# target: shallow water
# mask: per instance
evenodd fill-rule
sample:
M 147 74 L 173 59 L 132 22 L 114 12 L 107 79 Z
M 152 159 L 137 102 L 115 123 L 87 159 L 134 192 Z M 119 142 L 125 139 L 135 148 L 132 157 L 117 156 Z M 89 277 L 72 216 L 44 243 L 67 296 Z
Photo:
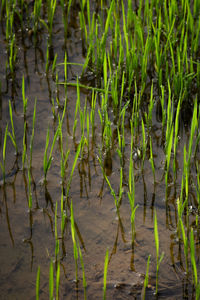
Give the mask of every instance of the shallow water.
M 89 151 L 85 148 L 83 160 L 79 159 L 74 173 L 69 195 L 73 202 L 75 222 L 83 255 L 87 284 L 87 299 L 103 299 L 103 274 L 106 249 L 109 249 L 109 261 L 107 283 L 107 299 L 140 299 L 143 292 L 143 286 L 148 255 L 151 255 L 149 282 L 146 299 L 155 299 L 156 254 L 154 236 L 153 212 L 156 207 L 160 244 L 160 253 L 164 252 L 164 258 L 160 266 L 159 279 L 159 299 L 194 299 L 194 286 L 185 276 L 183 246 L 177 236 L 177 212 L 176 201 L 180 191 L 182 171 L 183 147 L 188 138 L 183 126 L 178 151 L 178 170 L 176 183 L 170 182 L 168 190 L 168 202 L 165 201 L 165 183 L 164 172 L 165 156 L 162 141 L 162 124 L 158 117 L 156 106 L 153 111 L 152 129 L 154 156 L 156 171 L 156 185 L 154 181 L 150 163 L 146 158 L 143 172 L 136 154 L 134 166 L 135 170 L 135 205 L 139 205 L 136 211 L 135 222 L 135 242 L 131 244 L 131 211 L 127 193 L 129 160 L 130 154 L 130 130 L 127 118 L 125 132 L 124 186 L 124 193 L 118 215 L 113 197 L 103 177 L 98 158 L 101 141 L 101 126 L 98 114 L 99 103 L 95 113 L 95 141 L 90 138 Z M 16 158 L 14 149 L 9 138 L 6 151 L 6 185 L 0 184 L 0 289 L 1 299 L 34 299 L 37 269 L 39 265 L 41 269 L 40 280 L 40 299 L 47 299 L 49 291 L 49 271 L 50 259 L 55 257 L 55 204 L 58 203 L 58 234 L 60 238 L 60 200 L 61 196 L 60 155 L 58 143 L 55 147 L 53 163 L 47 177 L 47 185 L 42 184 L 43 174 L 43 159 L 47 128 L 50 127 L 50 141 L 55 131 L 58 120 L 53 119 L 51 100 L 59 94 L 60 103 L 64 106 L 65 94 L 62 85 L 57 88 L 51 73 L 45 75 L 45 59 L 47 43 L 47 34 L 43 28 L 39 35 L 39 45 L 35 48 L 29 29 L 17 29 L 16 36 L 18 50 L 15 77 L 15 81 L 11 80 L 5 70 L 6 46 L 4 31 L 5 25 L 3 21 L 0 30 L 0 75 L 2 90 L 0 110 L 1 154 L 3 147 L 3 140 L 6 124 L 9 120 L 9 111 L 8 100 L 12 100 L 14 123 L 20 155 Z M 68 38 L 65 45 L 60 7 L 56 12 L 53 31 L 53 55 L 58 54 L 58 63 L 64 61 L 64 50 L 67 50 L 68 62 L 85 63 L 76 4 L 72 8 Z M 64 236 L 60 241 L 60 260 L 61 266 L 60 299 L 83 299 L 82 275 L 81 266 L 79 261 L 79 283 L 75 282 L 75 269 L 70 224 L 68 219 Z M 28 101 L 27 115 L 28 129 L 28 145 L 31 137 L 33 111 L 35 98 L 37 98 L 37 103 L 33 157 L 32 179 L 33 209 L 29 211 L 27 198 L 28 176 L 21 168 L 21 155 L 23 143 L 23 107 L 21 91 L 22 74 L 25 78 L 26 94 Z M 68 87 L 66 116 L 63 126 L 63 137 L 70 151 L 66 173 L 68 178 L 71 171 L 77 145 L 81 136 L 79 124 L 76 131 L 76 140 L 72 139 L 75 106 L 77 97 L 76 88 Z M 103 153 L 104 167 L 114 190 L 118 193 L 120 170 L 120 161 L 117 152 L 117 142 L 113 112 L 109 111 L 112 123 L 114 145 L 109 154 Z M 81 76 L 81 68 L 76 66 L 68 66 L 68 80 L 76 83 L 76 75 Z M 81 89 L 81 105 L 83 109 L 86 96 L 91 102 L 91 93 Z M 59 81 L 64 79 L 63 66 L 58 66 Z M 190 222 L 195 222 L 195 216 L 191 210 Z M 90 84 L 89 78 L 85 77 L 84 82 Z M 199 245 L 196 249 L 199 258 Z M 15 164 L 17 158 L 19 169 Z M 196 199 L 194 195 L 194 208 Z

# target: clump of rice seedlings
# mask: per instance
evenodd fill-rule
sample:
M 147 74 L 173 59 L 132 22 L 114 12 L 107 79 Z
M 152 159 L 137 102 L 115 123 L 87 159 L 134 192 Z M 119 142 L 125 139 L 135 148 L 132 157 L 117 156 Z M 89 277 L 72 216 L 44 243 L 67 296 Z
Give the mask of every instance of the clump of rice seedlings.
M 16 62 L 17 50 L 15 38 L 15 34 L 13 34 L 11 40 L 10 39 L 9 55 L 9 66 L 12 78 L 14 79 L 15 64 Z
M 34 40 L 36 46 L 37 38 L 38 29 L 40 21 L 41 8 L 42 4 L 42 0 L 36 0 L 34 3 L 34 11 L 33 9 L 34 23 L 33 29 L 34 35 Z
M 156 290 L 155 292 L 157 296 L 158 292 L 158 278 L 160 265 L 164 257 L 164 253 L 163 251 L 159 258 L 159 237 L 158 233 L 157 218 L 156 211 L 155 209 L 154 220 L 154 234 L 156 250 Z
M 69 0 L 66 5 L 66 2 L 63 0 L 60 1 L 60 2 L 62 10 L 62 14 L 64 15 L 62 15 L 64 27 L 64 32 L 65 40 L 67 39 L 68 27 L 68 21 L 70 10 L 72 4 L 72 0 Z M 67 8 L 66 10 L 66 6 L 67 4 Z
M 60 128 L 61 127 L 58 127 L 54 136 L 52 144 L 50 150 L 49 157 L 47 153 L 48 152 L 49 144 L 49 126 L 47 130 L 46 140 L 44 156 L 43 163 L 44 179 L 44 183 L 46 183 L 47 174 L 49 169 L 50 169 L 53 157 L 52 154 L 55 144 L 57 138 L 59 134 Z
M 5 184 L 6 174 L 5 168 L 6 164 L 6 147 L 7 143 L 8 129 L 8 124 L 7 124 L 4 136 L 3 149 L 3 160 L 4 161 L 0 162 L 1 170 L 2 168 L 3 178 L 3 184 Z
M 84 0 L 82 1 L 81 2 L 81 11 L 79 12 L 80 26 L 82 32 L 82 36 L 83 38 L 83 34 L 84 32 L 85 42 L 86 46 L 88 43 L 88 35 L 86 23 L 84 11 L 85 11 L 85 5 L 87 5 L 87 17 L 89 18 L 87 18 L 89 29 L 90 31 L 90 8 L 89 1 L 87 1 L 87 4 L 85 0 Z
M 103 300 L 107 299 L 106 298 L 106 293 L 107 277 L 108 266 L 109 258 L 109 252 L 107 248 L 105 258 L 104 268 L 104 272 L 103 287 Z
M 11 127 L 12 133 L 10 132 L 8 132 L 8 134 L 12 142 L 15 149 L 16 155 L 17 157 L 18 153 L 18 149 L 16 137 L 15 132 L 13 120 L 12 107 L 10 100 L 9 101 L 9 111 L 10 117 Z
M 40 266 L 39 266 L 37 271 L 36 284 L 36 300 L 39 300 L 39 296 L 40 286 Z
M 149 273 L 149 267 L 151 255 L 148 256 L 148 257 L 146 270 L 144 283 L 143 292 L 142 299 L 145 300 L 146 290 L 147 286 L 148 288 Z
M 15 11 L 16 3 L 17 2 L 10 1 L 6 1 L 6 38 L 7 42 L 11 37 L 12 39 L 13 31 L 14 14 Z M 3 4 L 4 5 L 4 1 Z M 2 7 L 4 8 L 4 6 Z
M 98 52 L 97 65 L 97 71 L 102 70 L 103 62 L 105 53 L 106 43 L 108 33 L 110 24 L 111 23 L 112 15 L 114 8 L 114 0 L 111 1 L 110 7 L 108 11 L 107 17 L 105 25 L 105 29 L 102 37 L 100 43 L 100 47 L 101 51 Z
M 48 0 L 47 4 L 48 6 L 48 27 L 50 38 L 50 43 L 51 45 L 52 35 L 53 22 L 56 6 L 57 0 Z

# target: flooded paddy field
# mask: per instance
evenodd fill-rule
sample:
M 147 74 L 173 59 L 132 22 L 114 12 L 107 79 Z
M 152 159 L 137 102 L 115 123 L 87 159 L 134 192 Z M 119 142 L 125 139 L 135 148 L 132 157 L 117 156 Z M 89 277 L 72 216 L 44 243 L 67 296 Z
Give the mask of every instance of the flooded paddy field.
M 0 27 L 0 167 L 0 299 L 199 299 L 200 292 L 199 275 L 199 265 L 200 157 L 199 147 L 200 45 L 200 6 L 197 1 L 123 1 L 10 0 L 1 2 Z

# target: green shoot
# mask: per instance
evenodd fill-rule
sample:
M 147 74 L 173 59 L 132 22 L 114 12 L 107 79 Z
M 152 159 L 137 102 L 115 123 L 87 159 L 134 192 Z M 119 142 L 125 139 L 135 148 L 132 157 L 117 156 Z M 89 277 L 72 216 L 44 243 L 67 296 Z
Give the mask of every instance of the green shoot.
M 2 164 L 0 161 L 1 170 L 2 168 L 3 178 L 3 184 L 5 184 L 6 174 L 5 170 L 6 160 L 6 146 L 7 142 L 8 130 L 8 126 L 7 124 L 4 137 L 3 150 L 3 160 Z
M 52 300 L 54 299 L 53 293 L 54 289 L 54 276 L 53 272 L 54 274 L 53 269 L 53 262 L 52 259 L 50 263 L 49 274 L 49 299 Z
M 50 169 L 53 157 L 52 158 L 52 154 L 56 140 L 59 134 L 60 127 L 58 127 L 54 136 L 52 144 L 49 155 L 49 157 L 48 158 L 47 153 L 49 145 L 49 126 L 48 128 L 46 138 L 45 152 L 44 155 L 43 163 L 44 177 L 44 182 L 46 182 L 47 174 L 49 169 Z
M 39 296 L 40 284 L 40 266 L 39 266 L 37 271 L 36 286 L 36 300 L 39 300 Z
M 148 286 L 149 272 L 149 267 L 151 255 L 149 255 L 148 258 L 147 262 L 147 266 L 145 275 L 144 286 L 143 291 L 143 295 L 142 299 L 145 300 L 146 290 L 146 289 Z
M 158 293 L 158 278 L 159 268 L 162 261 L 164 257 L 164 253 L 163 251 L 160 257 L 159 256 L 159 237 L 158 233 L 157 218 L 156 210 L 155 209 L 154 222 L 154 234 L 156 250 L 156 262 L 157 260 L 156 269 L 156 296 Z
M 75 232 L 76 232 L 75 228 L 74 219 L 73 208 L 73 204 L 71 200 L 71 232 L 73 244 L 73 248 L 75 264 L 75 278 L 77 283 L 78 279 L 78 251 L 76 239 Z

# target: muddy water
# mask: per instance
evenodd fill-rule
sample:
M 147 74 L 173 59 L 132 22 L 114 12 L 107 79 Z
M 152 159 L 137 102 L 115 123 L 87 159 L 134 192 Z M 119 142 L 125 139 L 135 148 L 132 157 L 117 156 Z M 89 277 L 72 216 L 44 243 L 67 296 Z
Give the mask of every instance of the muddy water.
M 5 23 L 0 29 L 0 69 L 1 89 L 0 124 L 1 134 L 0 145 L 2 154 L 4 131 L 9 118 L 8 100 L 12 100 L 15 131 L 20 154 L 17 158 L 9 138 L 6 153 L 6 185 L 0 184 L 0 299 L 35 299 L 35 292 L 37 268 L 41 267 L 40 284 L 40 299 L 48 299 L 49 288 L 48 284 L 50 259 L 55 257 L 55 204 L 58 203 L 58 226 L 60 226 L 60 200 L 61 196 L 60 155 L 58 143 L 55 148 L 52 166 L 48 174 L 46 186 L 42 184 L 43 174 L 43 158 L 47 129 L 50 125 L 50 141 L 56 129 L 57 120 L 53 118 L 51 100 L 58 95 L 62 107 L 65 99 L 64 87 L 57 88 L 51 73 L 45 75 L 45 62 L 47 42 L 47 35 L 42 28 L 38 37 L 39 43 L 35 48 L 29 28 L 16 29 L 16 37 L 18 50 L 15 77 L 13 81 L 6 72 L 5 63 L 7 57 L 4 31 Z M 177 217 L 176 196 L 180 190 L 182 168 L 183 146 L 188 137 L 183 130 L 179 148 L 179 169 L 176 185 L 170 184 L 167 205 L 165 199 L 164 162 L 165 158 L 162 142 L 162 125 L 154 108 L 152 130 L 154 155 L 156 170 L 156 184 L 154 184 L 150 163 L 146 159 L 143 173 L 136 156 L 135 165 L 135 204 L 139 205 L 136 211 L 135 224 L 135 243 L 131 244 L 131 212 L 127 192 L 128 174 L 130 150 L 130 128 L 126 128 L 125 135 L 126 141 L 124 171 L 124 193 L 118 215 L 116 212 L 114 200 L 105 181 L 97 158 L 101 141 L 101 129 L 97 105 L 95 121 L 95 140 L 90 139 L 89 151 L 85 149 L 84 158 L 78 161 L 73 177 L 69 196 L 73 201 L 76 226 L 83 255 L 87 284 L 87 299 L 102 299 L 103 291 L 103 272 L 106 249 L 109 249 L 109 260 L 107 284 L 107 299 L 140 299 L 143 292 L 143 286 L 147 260 L 149 253 L 151 258 L 147 299 L 154 299 L 156 266 L 156 255 L 154 238 L 153 209 L 156 208 L 160 241 L 160 254 L 163 250 L 165 254 L 160 267 L 159 280 L 159 299 L 192 299 L 194 293 L 191 282 L 187 280 L 184 271 L 184 261 L 183 246 L 179 241 L 176 234 Z M 60 9 L 56 11 L 53 33 L 52 55 L 58 54 L 58 62 L 63 62 L 66 50 L 69 62 L 83 63 L 85 58 L 82 43 L 76 6 L 73 6 L 71 14 L 68 40 L 65 44 Z M 73 247 L 70 229 L 70 222 L 67 222 L 64 238 L 60 240 L 60 260 L 61 266 L 60 299 L 83 299 L 82 275 L 79 262 L 79 283 L 75 282 L 75 265 L 73 255 Z M 27 118 L 29 143 L 32 127 L 32 117 L 35 98 L 37 98 L 37 106 L 33 158 L 32 178 L 33 210 L 29 212 L 27 199 L 28 183 L 27 171 L 21 169 L 24 118 L 21 91 L 22 75 L 25 77 L 26 93 L 28 99 Z M 80 127 L 77 127 L 75 142 L 72 138 L 74 115 L 77 96 L 75 88 L 67 88 L 67 107 L 66 116 L 63 126 L 63 137 L 70 150 L 67 171 L 67 179 L 71 170 L 77 145 L 80 139 Z M 117 193 L 119 185 L 120 161 L 116 150 L 117 139 L 109 156 L 102 153 L 111 185 Z M 81 74 L 81 68 L 71 65 L 68 69 L 68 80 L 75 82 L 76 76 Z M 81 106 L 84 106 L 86 96 L 91 101 L 91 94 L 85 90 L 81 90 Z M 64 79 L 63 67 L 58 67 L 59 81 Z

